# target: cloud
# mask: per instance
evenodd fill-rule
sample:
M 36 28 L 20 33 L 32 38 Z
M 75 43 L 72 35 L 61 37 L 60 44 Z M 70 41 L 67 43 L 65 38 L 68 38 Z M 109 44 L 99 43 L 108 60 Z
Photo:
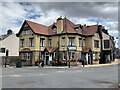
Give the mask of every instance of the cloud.
M 94 25 L 98 23 L 104 25 L 109 31 L 111 35 L 117 35 L 118 27 L 118 20 L 117 22 L 118 16 L 118 3 L 116 2 L 3 2 L 2 5 L 2 9 L 0 9 L 0 16 L 3 18 L 0 18 L 0 21 L 1 19 L 2 23 L 0 23 L 0 28 L 2 28 L 2 33 L 6 33 L 6 29 L 7 31 L 10 27 L 16 33 L 18 32 L 22 24 L 25 19 L 29 20 L 46 25 L 49 25 L 55 22 L 58 17 L 67 15 L 68 20 L 69 19 L 76 24 L 81 23 L 79 24 L 83 24 Z M 114 31 L 116 32 L 112 33 L 110 32 Z

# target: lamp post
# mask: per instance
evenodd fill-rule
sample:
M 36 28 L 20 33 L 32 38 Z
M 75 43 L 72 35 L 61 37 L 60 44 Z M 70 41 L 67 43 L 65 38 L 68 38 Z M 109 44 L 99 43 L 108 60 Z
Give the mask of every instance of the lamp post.
M 82 30 L 82 55 L 81 53 L 82 62 L 84 60 L 83 53 L 83 28 L 84 30 L 83 26 L 81 26 Z
M 9 50 L 7 48 L 6 53 L 5 64 L 5 68 L 6 68 L 8 55 L 9 54 Z
M 68 49 L 69 61 L 69 69 L 70 67 L 70 53 Z

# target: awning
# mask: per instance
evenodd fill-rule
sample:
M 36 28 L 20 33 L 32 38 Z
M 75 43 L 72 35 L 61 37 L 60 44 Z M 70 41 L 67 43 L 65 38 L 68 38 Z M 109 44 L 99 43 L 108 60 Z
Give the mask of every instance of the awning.
M 24 48 L 19 52 L 30 52 L 32 51 L 28 48 Z
M 84 48 L 83 51 L 85 53 L 87 53 L 91 51 L 91 49 L 89 48 Z
M 54 52 L 58 47 L 55 48 L 51 47 L 46 47 L 47 51 L 50 53 Z

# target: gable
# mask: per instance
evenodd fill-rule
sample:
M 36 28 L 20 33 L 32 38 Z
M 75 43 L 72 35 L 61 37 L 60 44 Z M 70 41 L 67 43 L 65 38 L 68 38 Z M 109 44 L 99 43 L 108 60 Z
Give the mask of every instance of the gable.
M 18 34 L 18 38 L 19 36 L 23 36 L 26 35 L 26 31 L 27 31 L 31 34 L 33 34 L 34 33 L 30 26 L 29 26 L 27 22 L 24 22 Z
M 29 29 L 35 34 L 36 34 L 48 35 L 48 27 L 37 23 L 26 20 L 25 20 L 19 32 L 17 33 L 19 34 L 16 34 L 18 38 L 19 36 L 20 35 L 23 30 L 24 32 L 24 29 Z

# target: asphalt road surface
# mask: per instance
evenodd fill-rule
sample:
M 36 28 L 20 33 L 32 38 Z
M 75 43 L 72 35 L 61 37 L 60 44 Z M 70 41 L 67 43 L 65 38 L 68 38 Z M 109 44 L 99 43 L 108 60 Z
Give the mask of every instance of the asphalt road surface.
M 1 79 L 2 77 L 2 88 L 114 88 L 114 86 L 118 84 L 118 65 L 109 65 L 111 66 L 97 67 L 93 67 L 89 68 L 85 67 L 75 68 L 63 68 L 59 69 L 39 68 L 35 67 L 27 68 L 29 67 L 17 68 L 2 68 L 2 74 L 0 77 Z

